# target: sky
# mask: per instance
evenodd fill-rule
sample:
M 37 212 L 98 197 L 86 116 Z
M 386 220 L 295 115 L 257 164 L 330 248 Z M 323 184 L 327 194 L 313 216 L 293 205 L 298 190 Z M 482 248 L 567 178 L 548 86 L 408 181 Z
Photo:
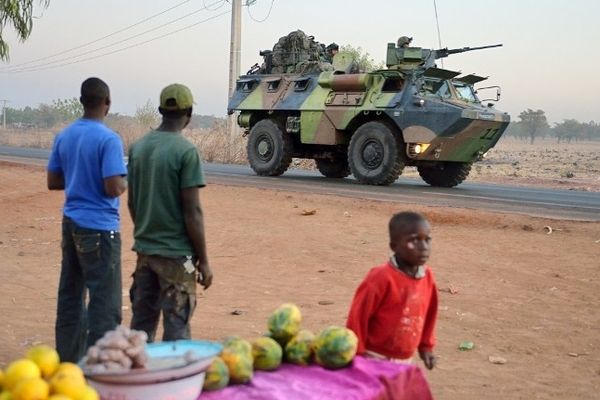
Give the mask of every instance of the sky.
M 477 46 L 502 43 L 503 47 L 454 55 L 444 59 L 444 68 L 490 77 L 480 86 L 501 85 L 502 96 L 496 107 L 510 114 L 516 121 L 520 112 L 529 108 L 544 110 L 551 123 L 573 118 L 583 122 L 600 121 L 600 78 L 598 74 L 600 63 L 600 23 L 600 0 L 436 0 L 441 46 L 438 37 L 434 1 L 374 0 L 325 0 L 315 1 L 287 0 L 257 0 L 253 5 L 242 9 L 242 43 L 241 66 L 242 74 L 260 60 L 259 50 L 270 49 L 281 36 L 299 28 L 320 42 L 360 47 L 376 61 L 384 61 L 387 44 L 404 35 L 413 36 L 413 46 L 428 48 Z M 32 35 L 24 42 L 19 42 L 9 25 L 2 33 L 11 46 L 10 62 L 0 62 L 0 100 L 7 99 L 9 107 L 21 108 L 78 96 L 81 82 L 91 76 L 100 77 L 110 85 L 113 103 L 111 112 L 133 115 L 136 109 L 150 101 L 157 106 L 160 90 L 169 83 L 178 82 L 189 85 L 195 97 L 195 114 L 226 116 L 231 20 L 231 3 L 223 0 L 59 0 L 52 0 L 48 9 L 36 9 Z

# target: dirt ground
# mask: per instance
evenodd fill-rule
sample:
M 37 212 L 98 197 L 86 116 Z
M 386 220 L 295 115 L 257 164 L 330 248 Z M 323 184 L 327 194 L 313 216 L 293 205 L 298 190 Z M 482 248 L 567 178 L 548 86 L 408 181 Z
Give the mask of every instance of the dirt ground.
M 193 323 L 193 338 L 218 340 L 232 333 L 251 338 L 265 332 L 267 315 L 282 302 L 295 302 L 303 312 L 305 327 L 315 331 L 330 324 L 343 324 L 354 289 L 370 267 L 385 261 L 388 256 L 386 225 L 391 213 L 410 209 L 425 213 L 433 225 L 433 253 L 430 263 L 436 276 L 441 296 L 437 351 L 439 367 L 426 373 L 437 399 L 596 399 L 600 388 L 600 272 L 600 223 L 578 222 L 386 202 L 363 201 L 336 197 L 213 185 L 202 190 L 202 201 L 206 212 L 209 256 L 215 273 L 214 286 L 201 295 Z M 48 192 L 45 188 L 45 174 L 42 167 L 27 167 L 4 163 L 0 165 L 0 259 L 0 281 L 2 297 L 0 312 L 5 322 L 1 325 L 0 366 L 22 355 L 27 346 L 40 342 L 53 344 L 53 328 L 60 257 L 59 245 L 62 192 Z M 123 208 L 124 323 L 128 323 L 131 316 L 126 292 L 136 257 L 131 251 L 132 227 L 127 211 Z M 462 341 L 472 341 L 476 345 L 472 351 L 457 350 Z M 493 364 L 489 357 L 502 357 L 506 364 Z M 317 210 L 315 215 L 301 216 L 302 209 Z M 547 235 L 544 226 L 551 226 L 555 232 Z

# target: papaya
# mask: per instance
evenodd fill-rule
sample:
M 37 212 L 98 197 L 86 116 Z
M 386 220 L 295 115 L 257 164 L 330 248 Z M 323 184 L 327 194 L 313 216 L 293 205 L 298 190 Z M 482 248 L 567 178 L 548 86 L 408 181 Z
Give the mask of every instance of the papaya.
M 313 343 L 313 347 L 315 356 L 315 361 L 320 365 L 329 369 L 337 369 L 347 366 L 353 359 L 357 352 L 358 340 L 354 332 L 348 328 L 336 326 L 332 326 L 322 330 L 315 339 Z
M 281 364 L 283 352 L 281 346 L 273 339 L 269 337 L 260 337 L 252 341 L 252 345 L 253 365 L 255 370 L 262 370 L 271 371 L 277 369 Z
M 285 351 L 285 358 L 287 362 L 299 365 L 307 365 L 310 363 L 313 353 L 312 345 L 315 337 L 311 331 L 307 330 L 301 330 L 286 344 Z
M 271 337 L 277 341 L 283 348 L 291 338 L 299 332 L 302 319 L 301 313 L 298 307 L 291 303 L 284 303 L 275 310 L 268 319 L 268 327 Z
M 252 345 L 246 340 L 237 336 L 231 336 L 227 337 L 223 343 L 223 346 L 236 350 L 238 352 L 251 356 L 252 352 Z
M 220 356 L 228 368 L 230 381 L 233 383 L 247 383 L 253 378 L 253 366 L 252 347 L 249 342 L 238 337 L 230 337 L 225 340 L 223 349 Z
M 227 386 L 229 382 L 230 377 L 228 368 L 224 361 L 219 357 L 215 357 L 209 367 L 206 371 L 205 379 L 203 385 L 203 390 L 209 391 L 221 389 Z

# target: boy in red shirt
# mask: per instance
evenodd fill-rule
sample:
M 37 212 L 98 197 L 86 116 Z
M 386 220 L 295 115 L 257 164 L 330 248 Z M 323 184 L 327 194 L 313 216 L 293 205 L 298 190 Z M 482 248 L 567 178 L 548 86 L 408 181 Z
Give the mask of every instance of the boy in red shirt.
M 425 263 L 429 257 L 431 245 L 430 227 L 428 222 L 422 215 L 412 212 L 402 212 L 394 215 L 389 222 L 390 248 L 394 253 L 388 262 L 371 269 L 356 291 L 346 325 L 355 332 L 359 340 L 358 353 L 391 360 L 410 360 L 417 349 L 421 358 L 428 369 L 435 367 L 436 359 L 432 351 L 435 344 L 434 330 L 438 307 L 437 290 L 431 270 Z

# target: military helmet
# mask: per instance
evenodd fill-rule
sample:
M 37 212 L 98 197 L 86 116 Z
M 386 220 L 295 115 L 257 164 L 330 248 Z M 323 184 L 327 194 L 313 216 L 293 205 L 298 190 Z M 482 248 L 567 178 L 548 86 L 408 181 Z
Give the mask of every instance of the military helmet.
M 413 38 L 412 37 L 402 36 L 398 39 L 397 43 L 397 47 L 402 47 L 410 44 L 411 43 Z
M 326 50 L 328 51 L 335 50 L 339 50 L 339 45 L 334 42 L 333 42 L 327 46 Z

